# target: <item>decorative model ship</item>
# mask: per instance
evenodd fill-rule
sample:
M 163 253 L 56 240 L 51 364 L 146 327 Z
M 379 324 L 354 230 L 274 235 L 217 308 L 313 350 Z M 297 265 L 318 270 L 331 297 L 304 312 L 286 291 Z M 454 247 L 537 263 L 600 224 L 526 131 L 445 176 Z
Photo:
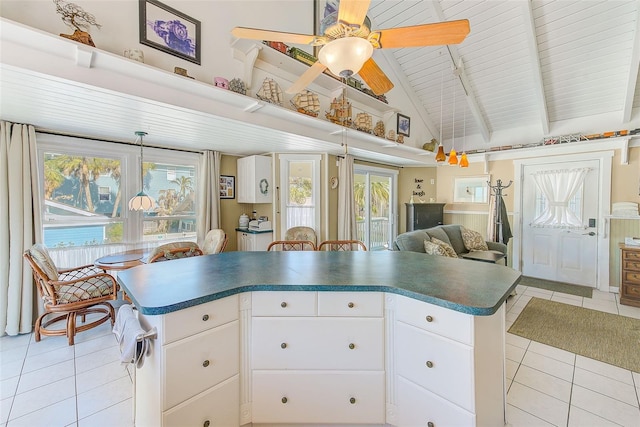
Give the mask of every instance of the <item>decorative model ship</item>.
M 342 125 L 348 127 L 352 127 L 352 108 L 351 104 L 347 99 L 344 91 L 338 98 L 334 98 L 330 105 L 330 111 L 326 112 L 326 118 L 330 121 L 334 123 Z
M 396 132 L 392 129 L 390 130 L 389 131 L 387 137 L 388 140 L 395 141 L 396 139 Z
M 362 112 L 364 113 L 357 113 L 355 123 L 355 128 L 360 131 L 368 133 L 372 133 L 372 118 L 369 114 Z
M 320 106 L 319 99 L 317 94 L 308 90 L 304 90 L 297 94 L 291 99 L 291 103 L 296 109 L 299 112 L 313 117 L 317 117 L 320 111 Z
M 282 91 L 277 83 L 272 79 L 267 77 L 264 80 L 261 87 L 256 94 L 259 99 L 270 103 L 278 105 L 282 105 L 283 97 Z
M 381 120 L 377 121 L 377 122 L 373 131 L 374 135 L 380 137 L 380 138 L 384 138 L 385 134 L 385 126 L 383 121 Z

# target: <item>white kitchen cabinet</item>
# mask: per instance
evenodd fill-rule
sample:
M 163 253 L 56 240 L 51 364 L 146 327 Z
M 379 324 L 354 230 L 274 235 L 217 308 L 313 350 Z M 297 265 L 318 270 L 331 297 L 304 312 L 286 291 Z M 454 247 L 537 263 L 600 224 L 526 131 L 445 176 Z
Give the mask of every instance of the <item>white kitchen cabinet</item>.
M 237 251 L 266 251 L 269 245 L 273 240 L 273 234 L 271 231 L 267 232 L 252 233 L 247 231 L 237 231 Z
M 396 425 L 458 425 L 503 426 L 505 421 L 504 314 L 504 304 L 492 316 L 475 316 L 449 310 L 424 302 L 402 296 L 394 295 L 395 305 L 395 320 L 393 326 L 393 358 L 395 362 L 395 372 L 392 378 L 396 388 L 395 412 L 397 416 Z
M 271 168 L 272 159 L 268 156 L 253 155 L 237 159 L 237 174 L 238 176 L 236 185 L 237 197 L 238 203 L 272 203 L 273 186 Z
M 163 315 L 139 315 L 141 325 L 147 330 L 156 327 L 158 337 L 152 341 L 152 348 L 142 367 L 135 370 L 136 389 L 145 391 L 136 395 L 136 426 L 200 426 L 204 425 L 217 426 L 239 425 L 239 399 L 240 329 L 238 317 L 238 294 Z

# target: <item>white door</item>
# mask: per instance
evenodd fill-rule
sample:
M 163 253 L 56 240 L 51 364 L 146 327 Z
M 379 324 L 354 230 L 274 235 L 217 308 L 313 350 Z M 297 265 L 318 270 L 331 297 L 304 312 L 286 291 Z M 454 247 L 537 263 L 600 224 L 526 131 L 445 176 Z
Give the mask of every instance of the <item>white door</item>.
M 522 275 L 533 277 L 593 287 L 597 287 L 598 256 L 598 231 L 596 226 L 599 222 L 598 213 L 599 199 L 599 160 L 582 161 L 575 162 L 550 163 L 524 166 L 522 182 Z M 576 169 L 577 168 L 590 168 L 583 183 L 569 203 L 569 209 L 580 219 L 581 227 L 537 226 L 532 224 L 549 202 L 535 183 L 533 175 L 540 172 Z
M 365 243 L 368 250 L 382 250 L 392 247 L 392 243 L 395 237 L 395 213 L 393 208 L 396 204 L 396 180 L 397 172 L 363 165 L 356 165 L 354 172 L 354 194 L 356 205 L 356 232 L 357 239 Z

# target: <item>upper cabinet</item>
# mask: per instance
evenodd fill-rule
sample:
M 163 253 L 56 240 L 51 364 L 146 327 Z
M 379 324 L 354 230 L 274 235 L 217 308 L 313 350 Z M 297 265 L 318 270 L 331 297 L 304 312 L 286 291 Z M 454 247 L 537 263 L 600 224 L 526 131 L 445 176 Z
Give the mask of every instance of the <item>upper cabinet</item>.
M 237 173 L 238 177 L 237 184 L 237 191 L 238 203 L 271 203 L 273 188 L 271 168 L 272 160 L 270 156 L 263 156 L 256 155 L 237 159 Z

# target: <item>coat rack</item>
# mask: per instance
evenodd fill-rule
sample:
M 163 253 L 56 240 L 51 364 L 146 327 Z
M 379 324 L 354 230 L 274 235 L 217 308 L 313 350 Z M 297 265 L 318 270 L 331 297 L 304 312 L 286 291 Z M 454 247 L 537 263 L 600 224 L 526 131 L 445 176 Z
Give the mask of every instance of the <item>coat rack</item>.
M 502 185 L 502 182 L 499 178 L 496 182 L 496 185 L 491 185 L 491 181 L 487 181 L 488 186 L 492 191 L 495 197 L 494 212 L 494 224 L 492 236 L 488 236 L 492 241 L 497 242 L 501 242 L 501 236 L 500 236 L 503 224 L 502 213 L 502 202 L 503 190 L 511 186 L 514 181 L 510 181 L 506 186 Z

